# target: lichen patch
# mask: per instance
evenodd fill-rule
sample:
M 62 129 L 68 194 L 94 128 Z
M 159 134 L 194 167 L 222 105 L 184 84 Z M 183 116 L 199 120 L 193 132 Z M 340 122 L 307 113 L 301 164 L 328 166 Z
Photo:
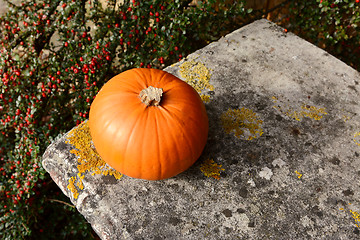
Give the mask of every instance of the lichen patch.
M 250 109 L 242 107 L 241 109 L 229 109 L 221 115 L 221 121 L 224 131 L 229 134 L 232 133 L 238 138 L 242 138 L 246 140 L 251 140 L 255 138 L 260 137 L 263 133 L 262 125 L 263 121 L 259 119 L 257 115 Z
M 203 174 L 207 177 L 212 177 L 219 180 L 220 178 L 220 171 L 224 171 L 226 169 L 222 168 L 222 165 L 218 164 L 212 159 L 208 159 L 204 161 L 205 162 L 201 164 L 200 169 Z
M 322 107 L 311 106 L 311 105 L 303 103 L 300 107 L 295 107 L 296 110 L 292 107 L 286 104 L 282 104 L 278 99 L 278 98 L 274 96 L 273 95 L 272 100 L 275 105 L 273 107 L 283 114 L 296 120 L 299 121 L 306 117 L 309 118 L 316 120 L 320 120 L 324 117 L 323 116 L 329 114 L 326 112 L 326 108 Z
M 353 218 L 355 222 L 356 227 L 360 228 L 360 215 L 359 213 L 355 211 L 349 210 L 352 215 Z
M 299 172 L 296 170 L 295 173 L 297 175 L 298 179 L 302 179 L 301 178 L 303 175 Z
M 77 199 L 77 198 L 79 194 L 74 184 L 76 180 L 76 177 L 71 177 L 68 181 L 69 183 L 67 187 L 72 193 L 74 198 Z
M 97 174 L 108 175 L 113 175 L 116 179 L 120 179 L 123 175 L 112 168 L 103 161 L 99 154 L 96 151 L 91 138 L 89 127 L 87 122 L 84 122 L 77 127 L 71 130 L 68 134 L 67 139 L 69 140 L 64 143 L 73 145 L 75 148 L 69 151 L 77 156 L 77 160 L 78 178 L 76 176 L 69 178 L 69 184 L 67 188 L 73 193 L 73 196 L 76 200 L 78 196 L 77 188 L 83 191 L 84 187 L 83 182 L 85 172 L 89 172 L 93 175 Z M 77 180 L 76 187 L 75 184 L 76 179 Z
M 359 146 L 360 146 L 360 132 L 356 132 L 354 135 L 353 140 L 355 143 L 356 144 Z
M 354 219 L 355 225 L 358 228 L 360 228 L 360 213 L 351 209 L 348 211 L 351 213 L 351 217 Z M 343 211 L 347 211 L 343 208 L 338 209 L 340 210 Z M 351 205 L 351 203 L 348 204 Z
M 210 70 L 203 63 L 192 60 L 188 61 L 184 61 L 179 67 L 180 69 L 180 76 L 190 85 L 198 92 L 201 98 L 205 103 L 210 102 L 211 98 L 209 94 L 205 92 L 207 91 L 206 90 L 210 91 L 214 91 L 214 86 L 210 84 L 211 73 Z

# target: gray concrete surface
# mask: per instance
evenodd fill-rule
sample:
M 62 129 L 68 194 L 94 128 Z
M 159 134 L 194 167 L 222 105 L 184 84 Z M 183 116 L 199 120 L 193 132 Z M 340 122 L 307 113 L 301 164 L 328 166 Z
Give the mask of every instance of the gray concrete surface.
M 102 239 L 328 239 L 360 239 L 360 158 L 359 86 L 360 74 L 352 68 L 320 49 L 266 20 L 259 20 L 238 30 L 194 53 L 178 63 L 165 69 L 170 72 L 193 84 L 201 94 L 206 104 L 210 127 L 208 141 L 202 156 L 189 170 L 175 177 L 161 181 L 149 181 L 134 179 L 124 176 L 117 180 L 112 176 L 101 174 L 93 168 L 79 174 L 79 163 L 70 151 L 74 146 L 67 142 L 67 135 L 50 145 L 43 157 L 43 165 L 57 184 L 89 222 Z

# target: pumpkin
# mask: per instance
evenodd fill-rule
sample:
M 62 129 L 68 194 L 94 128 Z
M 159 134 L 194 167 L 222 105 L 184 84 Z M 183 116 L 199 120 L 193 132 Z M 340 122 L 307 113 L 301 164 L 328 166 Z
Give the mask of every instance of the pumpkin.
M 130 177 L 151 180 L 158 180 L 172 177 L 188 169 L 200 156 L 206 144 L 208 133 L 208 119 L 205 107 L 199 95 L 190 85 L 171 74 L 161 70 L 137 68 L 125 71 L 109 80 L 101 89 L 91 104 L 89 116 L 89 124 L 90 132 L 95 148 L 104 161 L 118 171 Z

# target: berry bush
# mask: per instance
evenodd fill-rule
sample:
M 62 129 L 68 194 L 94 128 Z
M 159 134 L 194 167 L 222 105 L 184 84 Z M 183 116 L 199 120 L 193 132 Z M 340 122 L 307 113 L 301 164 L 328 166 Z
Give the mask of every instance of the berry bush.
M 0 187 L 0 236 L 4 239 L 71 239 L 94 238 L 91 228 L 52 181 L 41 165 L 41 158 L 47 146 L 60 136 L 87 118 L 91 102 L 101 86 L 114 75 L 128 69 L 136 67 L 161 68 L 177 61 L 196 49 L 228 32 L 239 27 L 243 18 L 250 12 L 244 8 L 244 0 L 226 3 L 214 0 L 200 1 L 194 6 L 189 5 L 190 1 L 179 0 L 125 1 L 119 4 L 114 0 L 100 2 L 96 0 L 24 0 L 19 4 L 14 4 L 9 1 L 9 10 L 0 20 Z
M 280 18 L 272 19 L 303 38 L 317 45 L 359 71 L 360 67 L 360 0 L 316 0 L 304 1 L 292 0 L 285 6 L 286 14 L 279 14 Z M 281 12 L 284 13 L 284 8 Z

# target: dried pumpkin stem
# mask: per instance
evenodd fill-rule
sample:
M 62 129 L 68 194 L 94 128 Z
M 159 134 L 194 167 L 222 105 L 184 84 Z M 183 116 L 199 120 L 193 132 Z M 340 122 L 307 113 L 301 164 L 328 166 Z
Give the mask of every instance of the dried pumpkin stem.
M 157 88 L 150 86 L 148 88 L 144 89 L 140 92 L 139 96 L 142 102 L 148 106 L 159 106 L 163 92 L 163 89 L 161 88 Z

